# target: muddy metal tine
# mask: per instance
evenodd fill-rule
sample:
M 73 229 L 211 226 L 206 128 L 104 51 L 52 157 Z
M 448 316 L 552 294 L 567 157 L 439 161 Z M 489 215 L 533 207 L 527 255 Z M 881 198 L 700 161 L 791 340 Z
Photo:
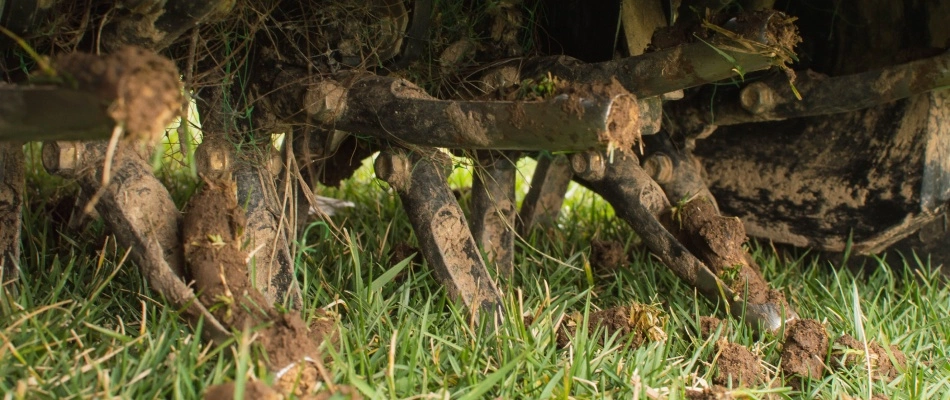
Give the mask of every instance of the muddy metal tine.
M 181 216 L 166 188 L 152 173 L 152 168 L 140 155 L 135 153 L 130 143 L 120 141 L 112 161 L 111 176 L 108 186 L 102 187 L 102 176 L 105 163 L 106 142 L 83 143 L 73 142 L 45 143 L 43 150 L 43 166 L 51 173 L 70 178 L 77 178 L 86 196 L 99 195 L 94 205 L 114 235 L 118 244 L 130 250 L 130 259 L 136 264 L 151 287 L 184 312 L 194 325 L 203 317 L 206 336 L 221 344 L 231 333 L 198 301 L 194 293 L 182 279 L 184 267 L 180 228 Z
M 442 100 L 431 97 L 411 82 L 399 78 L 353 73 L 341 73 L 309 83 L 304 74 L 286 71 L 273 82 L 276 94 L 269 104 L 270 111 L 289 121 L 313 124 L 371 136 L 401 145 L 473 149 L 520 150 L 583 150 L 633 144 L 637 139 L 636 120 L 628 116 L 638 111 L 638 105 L 634 97 L 621 87 L 600 85 L 583 93 L 561 94 L 542 101 L 488 101 Z
M 501 315 L 503 302 L 499 291 L 490 276 L 473 237 L 466 219 L 446 181 L 450 162 L 444 154 L 436 152 L 421 154 L 397 148 L 392 148 L 380 153 L 374 164 L 377 177 L 389 183 L 398 194 L 408 215 L 423 255 L 451 296 L 462 301 L 473 313 L 490 313 L 496 322 Z
M 753 327 L 761 326 L 773 331 L 781 327 L 785 313 L 792 313 L 773 303 L 759 304 L 746 304 L 700 260 L 695 256 L 664 227 L 657 217 L 671 207 L 669 201 L 657 183 L 653 181 L 641 167 L 635 153 L 626 149 L 615 150 L 610 163 L 610 156 L 602 152 L 590 151 L 571 155 L 571 165 L 576 178 L 608 201 L 614 208 L 618 216 L 625 220 L 639 235 L 650 250 L 673 272 L 686 283 L 694 287 L 705 297 L 713 301 L 725 300 L 731 314 L 738 317 L 744 310 L 746 321 Z
M 475 152 L 476 165 L 472 191 L 471 230 L 477 244 L 486 254 L 487 258 L 502 275 L 511 277 L 514 266 L 514 232 L 516 211 L 514 190 L 516 169 L 515 164 L 519 155 L 518 152 L 504 152 L 491 151 L 487 152 Z
M 644 137 L 646 153 L 642 162 L 642 166 L 649 176 L 660 185 L 669 200 L 674 202 L 704 198 L 709 201 L 718 213 L 718 206 L 714 197 L 702 177 L 701 170 L 698 160 L 691 155 L 689 151 L 682 147 L 675 146 L 668 135 L 662 133 Z
M 198 148 L 195 156 L 199 171 L 203 176 L 212 177 L 222 174 L 231 174 L 236 182 L 239 202 L 242 206 L 246 206 L 247 225 L 245 235 L 250 239 L 248 251 L 253 257 L 248 267 L 252 282 L 268 302 L 285 304 L 294 309 L 299 309 L 302 304 L 300 289 L 295 277 L 293 258 L 290 253 L 286 234 L 287 230 L 280 227 L 281 223 L 274 173 L 280 171 L 276 154 L 266 153 L 270 148 L 258 149 L 265 153 L 258 162 L 251 160 L 236 161 L 233 146 L 222 134 L 209 134 Z M 250 149 L 247 153 L 258 153 Z M 283 224 L 291 223 L 284 219 Z
M 531 181 L 529 191 L 522 202 L 517 221 L 517 231 L 520 236 L 526 236 L 534 227 L 554 224 L 557 220 L 567 190 L 573 176 L 568 158 L 564 155 L 542 152 L 536 157 L 537 165 Z
M 20 240 L 22 220 L 23 192 L 25 185 L 25 171 L 23 147 L 22 143 L 16 142 L 0 142 L 0 286 L 7 282 L 17 280 L 19 273 Z
M 746 38 L 760 38 L 754 41 L 747 39 L 738 40 L 720 34 L 709 40 L 681 45 L 619 60 L 588 64 L 567 56 L 552 56 L 530 59 L 523 62 L 522 77 L 548 73 L 568 81 L 584 83 L 597 82 L 607 83 L 614 79 L 639 98 L 647 98 L 722 80 L 738 75 L 737 71 L 749 72 L 763 70 L 783 63 L 784 51 L 791 51 L 791 43 L 774 43 L 765 38 L 788 38 L 796 36 L 793 21 L 780 12 L 773 12 L 765 18 L 758 20 L 775 22 L 753 26 L 738 27 Z

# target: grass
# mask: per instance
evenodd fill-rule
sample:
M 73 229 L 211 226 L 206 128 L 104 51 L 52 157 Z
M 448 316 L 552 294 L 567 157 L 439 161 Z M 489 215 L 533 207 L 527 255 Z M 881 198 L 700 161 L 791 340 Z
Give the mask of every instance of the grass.
M 390 249 L 400 241 L 415 240 L 397 199 L 365 169 L 340 188 L 321 193 L 354 201 L 358 205 L 334 218 L 349 240 L 335 240 L 323 223 L 313 223 L 298 243 L 297 268 L 305 294 L 305 317 L 321 307 L 339 315 L 340 345 L 326 350 L 328 367 L 335 384 L 352 386 L 367 398 L 566 398 L 683 398 L 685 388 L 713 380 L 716 338 L 704 339 L 697 336 L 698 317 L 720 313 L 713 304 L 706 302 L 640 248 L 630 228 L 614 219 L 607 204 L 580 190 L 569 202 L 572 214 L 562 219 L 559 229 L 537 231 L 519 243 L 516 273 L 509 279 L 500 278 L 509 312 L 498 330 L 489 333 L 473 325 L 468 312 L 450 300 L 418 257 L 397 274 L 399 260 L 390 260 Z M 5 285 L 0 304 L 0 390 L 5 398 L 198 398 L 208 386 L 221 382 L 274 379 L 247 345 L 247 334 L 224 347 L 208 344 L 155 294 L 99 222 L 73 232 L 45 208 L 48 196 L 32 192 L 25 220 L 21 280 Z M 873 265 L 857 273 L 835 269 L 809 255 L 777 255 L 767 246 L 750 246 L 766 277 L 789 297 L 803 317 L 821 320 L 833 338 L 845 333 L 896 346 L 908 356 L 908 366 L 892 381 L 871 380 L 865 368 L 857 367 L 809 381 L 797 392 L 784 386 L 780 375 L 761 387 L 734 389 L 735 395 L 805 398 L 866 398 L 871 392 L 897 398 L 928 399 L 950 397 L 950 288 L 940 282 L 940 273 L 926 265 Z M 633 348 L 622 338 L 580 329 L 567 348 L 558 348 L 553 327 L 567 315 L 586 315 L 595 310 L 633 302 L 658 304 L 669 316 L 665 329 L 670 339 Z M 620 241 L 633 249 L 632 266 L 615 272 L 588 271 L 589 241 L 593 237 Z M 758 338 L 739 322 L 729 321 L 728 339 L 753 349 L 769 371 L 778 371 L 781 342 L 775 337 Z M 531 314 L 536 322 L 526 327 L 522 315 Z M 465 184 L 464 172 L 454 181 Z

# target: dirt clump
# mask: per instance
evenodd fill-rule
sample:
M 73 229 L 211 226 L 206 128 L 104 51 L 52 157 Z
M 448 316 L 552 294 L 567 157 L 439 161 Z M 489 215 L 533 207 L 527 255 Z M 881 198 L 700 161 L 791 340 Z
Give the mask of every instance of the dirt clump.
M 247 382 L 244 387 L 244 398 L 249 399 L 274 400 L 280 400 L 285 397 L 262 381 L 254 381 L 252 382 Z M 235 392 L 236 386 L 234 382 L 229 382 L 212 386 L 205 392 L 203 399 L 208 400 L 231 400 L 235 398 Z
M 245 218 L 243 210 L 237 204 L 236 188 L 230 178 L 206 178 L 204 185 L 189 201 L 182 227 L 186 263 L 200 300 L 209 309 L 217 320 L 233 331 L 256 329 L 257 344 L 266 352 L 266 362 L 271 370 L 276 371 L 298 363 L 303 363 L 303 368 L 314 368 L 305 361 L 320 360 L 318 348 L 323 338 L 332 335 L 327 332 L 311 332 L 298 315 L 280 312 L 267 302 L 259 291 L 253 287 L 248 276 L 247 253 L 242 247 L 244 240 Z M 316 373 L 308 376 L 316 378 Z
M 729 342 L 725 340 L 720 340 L 717 344 L 718 360 L 716 361 L 717 371 L 713 381 L 717 384 L 729 387 L 746 386 L 753 386 L 762 383 L 765 379 L 765 374 L 759 357 L 752 353 L 749 349 L 742 345 Z
M 725 321 L 713 316 L 701 316 L 700 318 L 699 333 L 701 338 L 709 338 L 713 336 L 722 325 L 723 329 L 722 335 L 724 336 L 728 334 L 729 330 L 729 325 L 725 323 Z
M 825 369 L 824 359 L 829 345 L 828 335 L 824 327 L 819 321 L 810 319 L 801 319 L 789 323 L 786 327 L 784 346 L 781 355 L 781 363 L 782 369 L 786 376 L 804 377 L 814 379 L 822 377 Z M 793 379 L 792 386 L 797 386 Z
M 622 243 L 616 241 L 598 240 L 596 239 L 591 241 L 591 250 L 590 263 L 593 268 L 598 271 L 610 272 L 615 271 L 629 264 L 629 259 Z
M 668 318 L 661 309 L 655 306 L 637 303 L 626 306 L 620 306 L 590 313 L 588 317 L 588 332 L 591 336 L 596 333 L 599 327 L 603 327 L 607 337 L 617 333 L 620 340 L 630 342 L 632 347 L 638 347 L 648 342 L 666 341 L 667 335 L 665 328 Z M 557 342 L 559 347 L 566 347 L 570 342 L 570 338 L 576 334 L 577 327 L 583 323 L 583 316 L 575 312 L 558 331 Z M 601 337 L 597 339 L 602 343 L 605 338 Z
M 742 221 L 735 217 L 726 217 L 719 214 L 712 203 L 702 197 L 675 205 L 661 220 L 670 232 L 674 234 L 687 249 L 707 265 L 732 291 L 752 304 L 774 304 L 780 308 L 791 310 L 781 292 L 771 289 L 754 261 L 743 246 L 747 239 Z
M 153 144 L 165 133 L 164 129 L 179 112 L 182 105 L 182 93 L 178 70 L 172 61 L 140 47 L 126 46 L 109 55 L 103 56 L 84 53 L 71 53 L 58 57 L 54 64 L 58 74 L 62 75 L 64 79 L 78 89 L 91 92 L 102 98 L 110 117 L 123 127 L 127 138 Z
M 726 387 L 718 385 L 714 385 L 700 390 L 686 390 L 686 398 L 692 400 L 729 400 L 734 398 Z
M 893 361 L 883 346 L 874 341 L 868 341 L 867 346 L 867 353 L 865 355 L 864 344 L 853 337 L 846 334 L 834 341 L 832 353 L 832 366 L 838 369 L 849 368 L 860 365 L 864 366 L 866 361 L 870 362 L 871 368 L 876 379 L 894 379 L 898 373 L 898 368 L 906 367 L 906 356 L 895 346 L 891 346 L 891 353 L 894 357 Z

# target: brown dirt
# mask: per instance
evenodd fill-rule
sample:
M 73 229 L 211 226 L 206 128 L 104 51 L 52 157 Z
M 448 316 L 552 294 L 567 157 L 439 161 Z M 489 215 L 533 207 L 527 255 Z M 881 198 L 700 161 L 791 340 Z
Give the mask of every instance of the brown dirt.
M 598 271 L 609 272 L 615 271 L 629 264 L 629 258 L 624 249 L 624 245 L 617 241 L 595 240 L 591 240 L 591 250 L 590 263 L 592 268 Z
M 701 197 L 674 207 L 661 219 L 664 224 L 688 249 L 702 261 L 736 293 L 747 298 L 749 303 L 756 304 L 774 303 L 781 308 L 790 309 L 782 293 L 770 288 L 768 283 L 761 274 L 759 268 L 743 246 L 747 239 L 743 223 L 738 218 L 721 216 L 712 203 Z
M 886 349 L 877 342 L 868 341 L 868 350 L 871 367 L 876 379 L 894 379 L 898 373 L 898 368 L 906 367 L 906 356 L 895 346 L 891 346 L 891 352 L 894 356 L 895 365 L 889 356 Z M 864 366 L 865 360 L 864 344 L 853 337 L 846 334 L 837 339 L 834 343 L 834 348 L 832 352 L 832 366 L 839 369 L 844 368 L 851 368 L 855 366 Z
M 619 306 L 591 313 L 588 318 L 588 334 L 594 334 L 599 327 L 603 327 L 608 337 L 618 332 L 620 341 L 630 341 L 632 347 L 638 347 L 648 342 L 662 341 L 666 339 L 667 335 L 664 329 L 668 318 L 661 309 L 653 306 L 638 303 L 634 303 L 628 306 Z M 582 323 L 583 316 L 578 313 L 570 317 L 568 321 L 558 332 L 557 342 L 559 347 L 566 347 L 570 342 L 570 338 L 576 334 L 576 327 Z M 602 341 L 603 337 L 597 339 Z
M 808 319 L 802 319 L 791 322 L 787 326 L 781 364 L 783 371 L 787 377 L 809 377 L 813 379 L 817 379 L 823 376 L 825 368 L 824 361 L 829 343 L 828 335 L 824 327 L 819 321 Z M 796 386 L 794 379 L 791 385 Z
M 724 340 L 720 340 L 717 345 L 718 358 L 716 362 L 717 372 L 713 381 L 717 384 L 729 387 L 748 386 L 754 386 L 766 381 L 766 376 L 759 357 L 754 354 L 744 346 L 734 343 L 730 343 Z
M 259 344 L 265 351 L 268 357 L 267 363 L 271 369 L 278 370 L 309 357 L 315 360 L 320 358 L 318 348 L 322 339 L 331 334 L 324 332 L 310 332 L 297 314 L 281 314 L 263 299 L 263 295 L 252 287 L 247 270 L 247 253 L 242 249 L 244 224 L 243 210 L 238 206 L 234 183 L 228 178 L 206 179 L 205 184 L 189 201 L 182 229 L 187 264 L 199 296 L 199 300 L 210 309 L 215 317 L 232 331 L 267 326 L 257 331 Z
M 101 97 L 109 106 L 108 111 L 110 116 L 124 127 L 127 138 L 153 144 L 164 134 L 164 129 L 179 112 L 182 102 L 182 94 L 179 73 L 173 62 L 148 50 L 128 45 L 110 55 L 100 56 L 83 53 L 71 53 L 58 57 L 55 61 L 55 69 L 67 82 L 75 85 L 78 89 L 91 91 Z
M 285 397 L 266 384 L 260 381 L 247 382 L 244 389 L 244 398 L 249 399 L 274 400 L 280 400 Z M 231 400 L 235 398 L 235 382 L 228 382 L 221 384 L 212 386 L 208 388 L 203 397 L 206 400 Z
M 701 390 L 686 390 L 686 398 L 692 400 L 729 400 L 734 398 L 726 387 L 718 385 L 713 385 L 715 386 L 708 387 Z
M 702 338 L 709 338 L 716 333 L 720 326 L 724 326 L 724 329 L 722 335 L 725 336 L 729 333 L 729 325 L 724 323 L 721 319 L 711 316 L 701 316 L 700 319 L 700 329 L 699 333 Z

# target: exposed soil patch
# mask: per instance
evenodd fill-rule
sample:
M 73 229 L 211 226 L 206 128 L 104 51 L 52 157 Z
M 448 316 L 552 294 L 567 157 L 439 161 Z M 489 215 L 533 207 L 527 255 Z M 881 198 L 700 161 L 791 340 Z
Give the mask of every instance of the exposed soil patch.
M 729 325 L 724 323 L 724 321 L 716 317 L 710 316 L 702 316 L 700 319 L 700 327 L 699 333 L 702 338 L 709 338 L 713 336 L 721 326 L 724 327 L 722 334 L 722 336 L 726 336 L 729 332 Z
M 639 347 L 646 343 L 666 340 L 667 335 L 664 329 L 668 318 L 661 309 L 653 306 L 638 303 L 634 303 L 628 306 L 620 306 L 590 313 L 588 319 L 588 332 L 592 335 L 602 326 L 607 336 L 617 333 L 620 341 L 630 341 L 632 347 Z M 557 341 L 559 347 L 566 347 L 570 342 L 570 338 L 576 334 L 577 327 L 583 323 L 583 317 L 580 313 L 576 313 L 570 317 L 558 332 Z M 603 342 L 603 335 L 597 339 Z
M 617 241 L 595 240 L 591 240 L 591 250 L 590 263 L 593 268 L 598 271 L 609 272 L 615 271 L 629 264 L 629 259 L 627 254 L 624 249 L 624 245 Z
M 182 229 L 187 265 L 200 300 L 220 322 L 233 331 L 264 327 L 255 331 L 258 336 L 257 342 L 267 354 L 267 363 L 271 370 L 276 371 L 309 358 L 313 360 L 320 360 L 318 348 L 324 337 L 329 337 L 333 332 L 310 332 L 298 315 L 280 313 L 251 285 L 247 267 L 247 254 L 242 248 L 245 219 L 243 210 L 238 206 L 234 183 L 228 178 L 207 179 L 204 185 L 189 202 Z M 311 371 L 300 376 L 316 380 L 316 373 Z M 315 381 L 301 382 L 297 386 L 311 387 Z M 332 328 L 332 324 L 321 323 L 316 326 Z M 305 362 L 302 368 L 315 368 Z
M 824 362 L 829 343 L 828 335 L 824 327 L 819 321 L 808 319 L 802 319 L 788 323 L 787 328 L 781 362 L 782 369 L 786 376 L 804 377 L 815 379 L 822 377 L 824 372 Z M 795 379 L 791 383 L 793 387 L 797 386 Z
M 755 386 L 765 381 L 765 374 L 761 364 L 761 360 L 747 348 L 742 345 L 721 340 L 717 345 L 718 358 L 716 362 L 717 372 L 714 378 L 714 383 L 728 387 L 749 386 Z
M 836 368 L 851 368 L 858 365 L 863 367 L 868 360 L 876 379 L 894 379 L 898 373 L 898 368 L 906 367 L 906 356 L 895 346 L 891 346 L 891 352 L 894 357 L 893 363 L 887 350 L 877 342 L 869 341 L 867 345 L 867 353 L 865 353 L 864 344 L 853 337 L 846 334 L 835 340 L 832 355 L 832 366 Z
M 182 94 L 178 70 L 173 62 L 150 51 L 138 47 L 128 46 L 120 49 L 110 55 L 104 56 L 82 53 L 71 53 L 58 57 L 55 61 L 55 67 L 68 83 L 75 85 L 78 89 L 90 91 L 101 97 L 106 103 L 110 117 L 123 126 L 127 136 L 132 139 L 153 143 L 164 134 L 164 129 L 179 112 L 182 102 Z

